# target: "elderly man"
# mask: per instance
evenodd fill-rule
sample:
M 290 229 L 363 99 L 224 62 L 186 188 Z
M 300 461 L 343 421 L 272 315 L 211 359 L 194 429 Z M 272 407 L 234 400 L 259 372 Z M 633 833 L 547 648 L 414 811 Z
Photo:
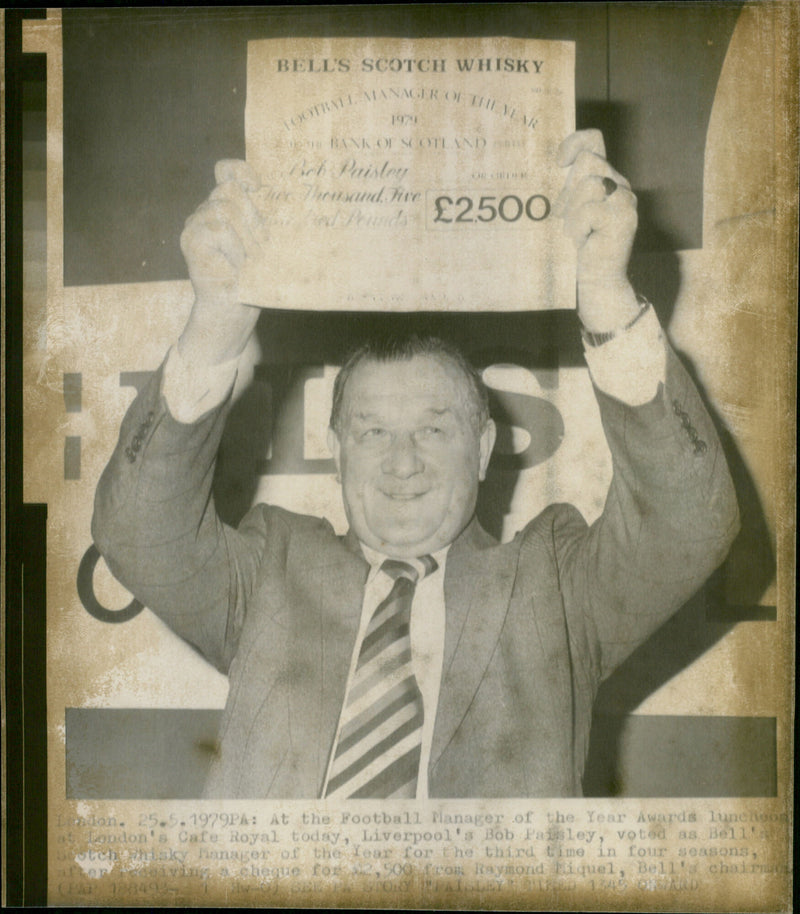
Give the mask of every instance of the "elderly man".
M 579 309 L 587 357 L 615 470 L 603 515 L 590 527 L 571 505 L 553 505 L 503 545 L 482 530 L 474 515 L 478 487 L 486 472 L 496 435 L 481 379 L 456 350 L 436 339 L 415 339 L 359 350 L 341 370 L 335 386 L 329 436 L 350 529 L 340 538 L 328 522 L 259 503 L 234 531 L 217 517 L 211 492 L 214 463 L 240 356 L 260 312 L 238 301 L 236 276 L 248 257 L 266 257 L 267 236 L 250 196 L 257 184 L 245 163 L 219 163 L 215 191 L 189 220 L 181 240 L 196 298 L 183 334 L 123 422 L 119 444 L 98 486 L 93 528 L 96 541 L 115 577 L 230 678 L 230 692 L 207 788 L 209 797 L 472 797 L 580 795 L 594 698 L 600 682 L 689 597 L 723 559 L 739 524 L 735 497 L 717 437 L 693 384 L 665 342 L 653 311 L 628 285 L 627 265 L 636 225 L 635 199 L 625 179 L 606 162 L 601 134 L 590 130 L 569 136 L 560 149 L 560 164 L 569 170 L 556 208 L 577 248 Z

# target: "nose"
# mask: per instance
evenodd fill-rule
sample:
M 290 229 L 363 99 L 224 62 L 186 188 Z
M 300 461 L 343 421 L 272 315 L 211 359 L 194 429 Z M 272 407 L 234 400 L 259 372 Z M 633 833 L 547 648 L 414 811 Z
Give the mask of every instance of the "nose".
M 402 479 L 408 478 L 424 470 L 424 464 L 420 457 L 414 440 L 411 434 L 400 433 L 395 435 L 383 459 L 382 468 L 383 472 Z

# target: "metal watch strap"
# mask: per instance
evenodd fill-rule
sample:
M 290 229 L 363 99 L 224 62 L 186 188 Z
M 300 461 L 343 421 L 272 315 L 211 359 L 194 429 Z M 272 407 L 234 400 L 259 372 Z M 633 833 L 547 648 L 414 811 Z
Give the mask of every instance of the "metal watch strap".
M 594 347 L 598 347 L 631 329 L 652 306 L 649 300 L 637 293 L 636 297 L 640 307 L 639 311 L 624 327 L 614 330 L 602 332 L 592 332 L 583 327 L 581 329 L 581 334 L 584 341 L 589 345 Z

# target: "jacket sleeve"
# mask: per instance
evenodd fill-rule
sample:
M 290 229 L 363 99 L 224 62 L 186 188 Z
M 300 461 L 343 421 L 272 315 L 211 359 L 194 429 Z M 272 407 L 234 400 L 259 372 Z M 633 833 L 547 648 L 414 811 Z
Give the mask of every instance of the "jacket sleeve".
M 163 365 L 134 400 L 122 423 L 119 440 L 97 486 L 92 524 L 92 536 L 113 575 L 130 591 L 223 672 L 227 671 L 238 641 L 247 599 L 252 589 L 267 533 L 265 512 L 253 509 L 236 531 L 223 523 L 215 513 L 212 485 L 216 455 L 228 407 L 227 402 L 203 415 L 196 423 L 183 424 L 172 417 L 161 392 Z
M 738 508 L 733 485 L 717 434 L 697 390 L 674 352 L 668 349 L 666 380 L 651 403 L 630 407 L 596 389 L 603 425 L 612 456 L 613 478 L 602 515 L 588 528 L 577 510 L 562 505 L 552 510 L 553 534 L 561 587 L 571 625 L 585 625 L 591 663 L 599 680 L 606 677 L 697 590 L 723 560 L 739 528 Z

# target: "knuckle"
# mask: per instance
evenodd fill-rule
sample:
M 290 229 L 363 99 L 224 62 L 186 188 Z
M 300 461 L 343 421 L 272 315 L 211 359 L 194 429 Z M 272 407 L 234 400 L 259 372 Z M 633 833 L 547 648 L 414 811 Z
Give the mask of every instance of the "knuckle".
M 587 176 L 584 181 L 584 193 L 588 201 L 594 202 L 601 201 L 610 196 L 606 188 L 605 179 L 599 175 L 593 174 Z
M 587 148 L 583 148 L 578 155 L 576 159 L 576 164 L 583 169 L 591 169 L 597 167 L 598 162 L 605 162 L 602 156 L 598 155 L 596 151 Z
M 220 223 L 224 223 L 230 220 L 234 213 L 234 209 L 231 205 L 230 201 L 225 198 L 221 198 L 210 202 L 208 209 L 208 214 L 210 219 Z
M 181 234 L 180 239 L 182 245 L 191 243 L 197 235 L 202 223 L 200 218 L 197 213 L 193 213 L 186 220 Z
M 187 219 L 185 225 L 188 226 L 197 226 L 202 225 L 210 210 L 210 205 L 208 200 L 202 202 L 196 209 Z
M 221 184 L 231 180 L 231 173 L 233 172 L 235 165 L 235 160 L 229 159 L 221 159 L 215 164 L 214 171 L 215 179 L 218 184 Z
M 233 182 L 229 181 L 217 185 L 208 197 L 209 201 L 216 203 L 221 202 L 226 203 L 238 199 L 241 195 L 241 190 L 238 185 Z
M 638 215 L 635 208 L 628 206 L 624 206 L 619 209 L 615 216 L 616 219 L 619 225 L 628 230 L 635 229 L 638 223 Z
M 229 191 L 234 192 L 244 191 L 246 188 L 253 189 L 258 186 L 258 181 L 252 168 L 245 160 L 231 159 L 226 159 L 218 162 L 215 167 L 215 178 L 218 186 L 225 186 Z
M 588 141 L 591 145 L 594 151 L 599 157 L 604 158 L 606 154 L 605 143 L 602 131 L 597 128 L 589 128 L 587 132 Z
M 636 195 L 629 190 L 625 188 L 620 187 L 617 193 L 619 194 L 618 206 L 622 214 L 635 217 L 638 209 L 638 201 Z

